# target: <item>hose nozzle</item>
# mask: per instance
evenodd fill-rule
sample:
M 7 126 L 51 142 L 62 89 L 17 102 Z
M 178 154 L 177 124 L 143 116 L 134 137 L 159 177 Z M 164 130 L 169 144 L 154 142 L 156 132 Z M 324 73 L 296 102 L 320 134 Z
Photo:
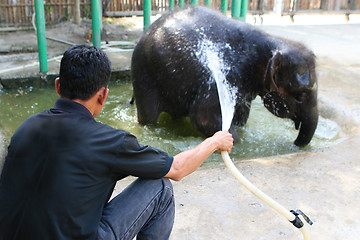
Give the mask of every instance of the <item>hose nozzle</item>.
M 304 214 L 301 210 L 296 210 L 298 211 L 291 210 L 290 212 L 294 214 L 295 215 L 295 219 L 292 221 L 290 221 L 294 226 L 298 228 L 302 228 L 304 225 L 304 224 L 299 217 L 300 214 L 309 225 L 312 225 L 313 223 L 308 216 Z

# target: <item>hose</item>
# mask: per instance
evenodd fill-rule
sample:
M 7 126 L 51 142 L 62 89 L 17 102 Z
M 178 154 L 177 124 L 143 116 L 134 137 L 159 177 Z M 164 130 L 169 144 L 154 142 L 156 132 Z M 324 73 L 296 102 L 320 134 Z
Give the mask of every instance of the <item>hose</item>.
M 300 210 L 294 211 L 293 210 L 289 211 L 282 206 L 264 193 L 255 186 L 247 179 L 242 175 L 233 163 L 227 151 L 222 151 L 221 155 L 227 167 L 235 178 L 246 188 L 257 197 L 274 209 L 282 215 L 292 223 L 296 227 L 302 232 L 303 238 L 305 240 L 309 240 L 309 230 L 307 225 L 303 224 L 298 216 L 301 215 L 305 221 L 312 225 L 312 221 Z
M 26 64 L 24 65 L 11 68 L 5 69 L 0 70 L 0 75 L 5 73 L 8 72 L 22 70 L 30 67 L 34 67 L 39 65 L 40 64 L 37 60 L 37 62 L 29 63 L 31 64 Z M 59 60 L 64 56 L 60 55 L 62 56 L 58 56 L 47 60 L 49 62 L 51 62 Z

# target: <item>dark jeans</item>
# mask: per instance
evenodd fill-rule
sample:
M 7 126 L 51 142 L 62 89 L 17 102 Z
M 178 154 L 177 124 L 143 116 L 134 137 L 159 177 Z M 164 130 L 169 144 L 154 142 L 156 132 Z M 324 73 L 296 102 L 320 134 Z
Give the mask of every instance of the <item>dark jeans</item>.
M 175 207 L 172 185 L 169 179 L 163 178 L 164 179 L 150 180 L 138 179 L 131 184 L 118 195 L 110 201 L 104 209 L 98 232 L 98 239 L 104 240 L 123 239 L 133 239 L 136 235 L 138 240 L 149 240 L 154 239 L 158 240 L 169 239 L 170 234 L 174 223 Z

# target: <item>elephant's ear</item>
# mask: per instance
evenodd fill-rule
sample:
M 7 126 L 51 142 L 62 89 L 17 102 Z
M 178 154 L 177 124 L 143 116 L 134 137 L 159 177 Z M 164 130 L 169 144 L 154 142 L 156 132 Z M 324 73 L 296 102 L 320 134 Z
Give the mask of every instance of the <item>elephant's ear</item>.
M 276 51 L 273 56 L 268 63 L 266 72 L 264 85 L 265 91 L 265 93 L 272 91 L 278 91 L 278 88 L 275 80 L 276 74 L 279 70 L 282 56 L 280 51 Z

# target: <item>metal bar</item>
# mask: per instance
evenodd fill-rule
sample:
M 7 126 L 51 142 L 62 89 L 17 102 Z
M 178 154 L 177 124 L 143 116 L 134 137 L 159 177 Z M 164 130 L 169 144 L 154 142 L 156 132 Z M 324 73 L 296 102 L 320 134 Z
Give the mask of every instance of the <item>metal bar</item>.
M 13 5 L 5 4 L 0 4 L 0 7 L 16 8 L 19 7 L 31 7 L 35 5 L 32 3 L 20 3 L 18 4 Z M 72 6 L 75 4 L 73 3 L 45 3 L 44 6 Z
M 221 0 L 221 12 L 225 14 L 227 14 L 228 6 L 228 0 Z
M 246 17 L 248 5 L 248 0 L 242 0 L 241 3 L 240 18 L 241 20 L 246 21 Z
M 240 17 L 241 4 L 241 0 L 232 0 L 232 10 L 231 14 L 233 18 L 239 19 Z
M 171 12 L 174 8 L 175 0 L 170 0 L 169 3 L 169 9 Z
M 105 11 L 104 16 L 109 17 L 121 17 L 138 16 L 143 16 L 144 14 L 144 12 L 142 11 L 129 11 L 125 12 L 117 11 L 115 12 L 106 12 Z M 165 12 L 163 11 L 151 11 L 151 15 L 161 14 Z
M 51 37 L 46 37 L 47 39 L 61 43 L 73 46 L 77 44 L 70 42 L 63 40 Z
M 184 7 L 184 0 L 179 0 L 179 6 L 180 8 Z
M 191 5 L 198 5 L 199 4 L 199 0 L 191 0 Z
M 143 17 L 144 15 L 144 29 L 143 29 L 144 31 L 150 26 L 151 22 L 150 18 L 151 14 L 151 0 L 144 0 Z
M 351 10 L 356 10 L 357 4 L 357 0 L 351 0 L 351 4 L 350 7 L 351 5 Z
M 266 0 L 261 0 L 261 7 L 260 11 L 263 11 L 264 9 L 264 1 Z
M 263 11 L 253 10 L 249 10 L 248 9 L 247 14 L 257 15 L 272 14 L 275 12 L 270 10 L 268 11 Z
M 100 15 L 100 0 L 91 0 L 91 5 L 92 23 L 92 36 L 93 46 L 99 47 L 100 49 L 101 43 L 101 25 L 100 20 L 101 22 Z
M 299 0 L 295 0 L 295 9 L 293 9 L 294 12 L 298 10 L 299 8 Z
M 35 0 L 35 11 L 36 23 L 37 35 L 38 51 L 40 67 L 40 73 L 46 73 L 48 72 L 47 53 L 46 39 L 45 24 L 44 7 L 43 0 Z
M 286 15 L 303 14 L 313 14 L 311 13 L 318 14 L 345 14 L 360 13 L 360 10 L 351 11 L 349 10 L 326 11 L 320 10 L 298 10 L 294 12 L 287 11 L 282 13 L 284 14 L 282 15 Z
M 211 7 L 211 0 L 205 0 L 205 6 L 210 7 Z
M 76 24 L 80 24 L 81 20 L 81 13 L 80 4 L 80 0 L 75 0 L 75 6 L 74 19 Z

